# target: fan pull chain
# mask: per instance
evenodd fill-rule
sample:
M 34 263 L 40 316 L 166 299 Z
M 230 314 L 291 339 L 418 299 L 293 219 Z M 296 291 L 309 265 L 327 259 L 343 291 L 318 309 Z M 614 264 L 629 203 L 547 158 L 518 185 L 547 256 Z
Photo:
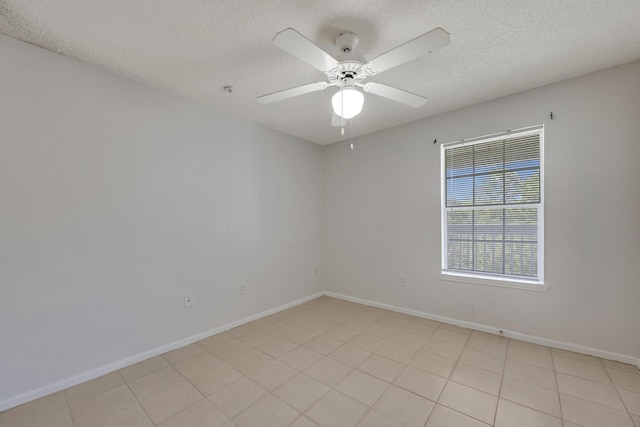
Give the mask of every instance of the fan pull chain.
M 354 150 L 353 137 L 353 131 L 352 127 L 353 119 L 349 122 L 350 130 L 350 140 L 351 138 L 350 146 L 351 150 Z
M 340 90 L 341 94 L 341 136 L 344 136 L 345 132 L 344 131 L 344 101 L 343 92 L 344 86 L 341 86 Z

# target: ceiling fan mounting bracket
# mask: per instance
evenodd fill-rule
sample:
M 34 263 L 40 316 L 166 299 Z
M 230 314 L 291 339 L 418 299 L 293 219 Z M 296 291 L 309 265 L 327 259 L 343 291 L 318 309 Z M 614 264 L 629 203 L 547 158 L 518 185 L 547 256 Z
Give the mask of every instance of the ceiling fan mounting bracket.
M 336 46 L 339 48 L 340 52 L 344 54 L 351 53 L 358 43 L 358 37 L 355 33 L 349 32 L 345 32 L 340 34 L 336 41 Z

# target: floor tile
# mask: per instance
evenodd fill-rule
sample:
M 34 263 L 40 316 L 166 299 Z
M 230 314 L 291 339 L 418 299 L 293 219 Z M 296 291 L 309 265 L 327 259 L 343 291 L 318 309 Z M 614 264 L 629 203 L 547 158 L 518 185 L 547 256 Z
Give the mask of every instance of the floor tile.
M 383 318 L 387 315 L 387 311 L 385 310 L 373 307 L 369 307 L 360 313 L 356 315 L 356 318 L 366 320 L 370 322 L 376 322 Z
M 234 337 L 224 332 L 209 337 L 199 341 L 197 343 L 201 346 L 206 349 L 211 349 L 215 347 L 230 341 L 234 340 Z
M 403 327 L 410 322 L 407 320 L 396 317 L 390 315 L 381 319 L 377 322 L 375 322 L 379 325 L 394 329 L 399 329 Z
M 565 350 L 553 348 L 550 349 L 554 358 L 559 357 L 566 359 L 578 361 L 585 363 L 592 364 L 598 366 L 602 366 L 601 359 L 593 356 L 583 354 Z
M 241 356 L 247 352 L 254 349 L 251 346 L 238 339 L 234 339 L 233 341 L 229 341 L 225 343 L 219 345 L 215 347 L 210 350 L 213 354 L 227 363 L 232 360 Z
M 482 352 L 481 351 L 465 348 L 460 357 L 459 362 L 470 365 L 496 373 L 501 374 L 503 373 L 504 365 L 504 357 Z
M 622 371 L 638 375 L 640 375 L 640 370 L 637 366 L 629 364 L 608 360 L 602 358 L 602 362 L 605 368 L 608 368 Z
M 346 345 L 345 343 L 327 356 L 331 358 L 354 368 L 358 366 L 366 359 L 372 354 L 367 351 L 355 346 L 347 343 Z
M 234 417 L 267 394 L 265 390 L 256 383 L 245 377 L 229 385 L 209 396 L 209 400 L 217 407 L 221 410 L 230 418 Z
M 332 359 L 325 357 L 320 360 L 305 370 L 304 373 L 313 378 L 331 387 L 335 386 L 339 382 L 350 372 L 353 370 L 352 368 Z
M 559 372 L 586 379 L 607 384 L 611 384 L 611 381 L 605 370 L 602 366 L 592 364 L 560 357 L 554 357 L 554 364 L 556 372 Z
M 298 374 L 298 371 L 276 360 L 273 361 L 254 371 L 247 375 L 251 379 L 267 390 L 271 391 L 283 384 Z
M 458 360 L 464 348 L 464 347 L 457 345 L 434 339 L 430 339 L 425 345 L 422 350 L 423 351 L 439 356 L 456 361 Z
M 504 376 L 532 384 L 552 389 L 557 390 L 557 386 L 555 374 L 553 370 L 549 370 L 532 365 L 507 359 L 505 365 Z
M 139 400 L 143 400 L 166 389 L 183 385 L 188 382 L 173 366 L 167 366 L 158 370 L 136 379 L 128 383 L 130 388 Z
M 338 340 L 325 335 L 320 335 L 305 343 L 303 346 L 304 347 L 315 352 L 323 355 L 327 355 L 335 350 L 343 344 L 342 342 Z
M 532 365 L 547 369 L 554 369 L 551 355 L 537 351 L 515 346 L 509 346 L 507 353 L 507 359 L 513 360 Z
M 216 427 L 221 426 L 229 420 L 220 410 L 207 399 L 204 399 L 194 405 L 187 408 L 168 419 L 161 424 L 160 427 Z
M 303 415 L 302 415 L 292 422 L 289 426 L 290 427 L 319 427 L 319 425 L 311 420 L 307 417 Z
M 428 337 L 420 334 L 402 331 L 390 339 L 391 341 L 397 343 L 410 347 L 416 350 L 422 349 L 428 340 Z
M 135 404 L 118 411 L 110 412 L 102 418 L 92 418 L 86 422 L 76 417 L 74 425 L 76 427 L 131 427 L 153 427 L 153 423 L 143 408 L 139 404 Z M 42 424 L 38 427 L 44 427 Z
M 474 331 L 469 339 L 467 343 L 467 348 L 495 355 L 495 356 L 504 357 L 506 353 L 508 344 L 508 340 L 507 338 L 489 334 L 484 334 Z
M 413 360 L 409 364 L 409 365 L 448 379 L 451 374 L 456 363 L 455 361 L 446 358 L 422 351 L 417 353 Z
M 435 404 L 431 401 L 418 396 L 401 388 L 391 385 L 374 405 L 373 409 L 395 420 L 408 427 L 423 427 Z
M 450 375 L 450 380 L 491 394 L 497 396 L 499 393 L 502 380 L 502 376 L 495 373 L 469 365 L 458 363 L 451 376 Z
M 520 404 L 557 417 L 561 417 L 561 413 L 559 396 L 557 391 L 527 383 L 508 378 L 504 378 L 500 394 L 501 398 Z
M 365 372 L 390 383 L 396 379 L 404 369 L 406 365 L 396 361 L 374 354 L 373 354 L 359 366 L 358 370 Z
M 449 381 L 439 399 L 438 403 L 477 419 L 491 425 L 493 424 L 498 398 L 487 393 L 482 392 L 466 386 Z
M 235 418 L 234 421 L 238 427 L 280 427 L 289 425 L 292 422 L 300 415 L 300 413 L 276 397 L 272 394 L 269 394 L 263 398 Z
M 389 384 L 377 378 L 357 370 L 354 370 L 339 383 L 334 388 L 338 391 L 370 407 L 374 404 L 387 388 L 388 388 Z
M 372 324 L 365 332 L 371 335 L 377 336 L 384 339 L 388 340 L 395 336 L 395 335 L 399 333 L 398 329 L 393 328 L 376 323 Z
M 363 332 L 371 326 L 374 322 L 373 322 L 358 318 L 351 318 L 341 324 L 342 326 L 350 328 L 358 331 L 362 333 Z
M 426 427 L 490 427 L 489 425 L 439 404 L 436 404 L 425 426 Z M 514 426 L 518 426 L 517 422 Z
M 414 393 L 418 395 L 433 401 L 437 401 L 447 381 L 443 378 L 410 366 L 407 366 L 404 370 L 396 380 L 395 379 L 394 385 Z
M 211 369 L 223 362 L 208 351 L 203 351 L 182 360 L 174 364 L 175 369 L 179 371 L 183 375 L 188 378 L 191 378 L 201 373 Z
M 190 379 L 190 382 L 202 393 L 207 396 L 240 379 L 243 375 L 228 364 L 222 363 Z
M 236 358 L 232 359 L 227 362 L 229 364 L 239 371 L 246 375 L 263 366 L 275 359 L 262 352 L 258 350 L 252 349 L 239 356 Z
M 560 373 L 557 373 L 558 388 L 559 392 L 620 410 L 625 410 L 625 406 L 620 398 L 616 389 L 612 386 L 583 379 Z
M 278 338 L 274 335 L 266 331 L 262 330 L 257 330 L 259 331 L 254 331 L 247 334 L 239 338 L 242 342 L 254 348 L 258 347 L 273 339 Z
M 613 369 L 607 369 L 607 372 L 611 379 L 614 385 L 618 388 L 624 389 L 640 393 L 640 375 L 633 374 L 628 372 L 621 371 Z
M 277 358 L 294 349 L 299 346 L 296 344 L 279 337 L 274 337 L 265 342 L 256 348 L 274 358 Z
M 78 400 L 70 404 L 71 413 L 75 424 L 79 426 L 90 426 L 101 423 L 119 413 L 130 407 L 138 404 L 137 400 L 126 384 L 121 385 L 99 394 L 85 399 Z
M 68 402 L 70 403 L 91 397 L 118 386 L 125 383 L 122 377 L 118 372 L 112 372 L 112 373 L 105 375 L 70 388 L 65 390 Z
M 322 358 L 323 356 L 320 354 L 305 348 L 301 346 L 299 346 L 291 351 L 279 357 L 278 360 L 300 371 L 304 370 Z
M 498 405 L 495 423 L 495 427 L 511 427 L 515 426 L 522 427 L 563 427 L 563 423 L 562 419 L 538 411 L 500 398 Z
M 360 331 L 342 326 L 336 326 L 326 332 L 325 335 L 329 337 L 345 343 L 351 340 L 355 337 L 360 334 Z
M 451 343 L 457 345 L 465 346 L 469 337 L 469 335 L 456 332 L 441 328 L 432 335 L 432 338 Z
M 403 425 L 396 421 L 374 410 L 370 410 L 365 416 L 358 424 L 357 427 L 403 427 Z
M 361 333 L 350 341 L 350 343 L 358 347 L 370 352 L 374 352 L 383 345 L 386 341 L 385 339 L 372 335 L 365 333 Z
M 126 368 L 121 369 L 119 372 L 125 381 L 131 381 L 138 378 L 162 368 L 168 366 L 169 362 L 161 356 L 156 356 L 133 365 Z
M 257 331 L 260 329 L 257 326 L 250 323 L 247 323 L 228 330 L 227 333 L 228 334 L 236 338 L 240 338 L 247 335 Z
M 564 419 L 584 427 L 635 427 L 628 413 L 573 397 L 564 394 L 560 394 L 563 417 Z
M 463 334 L 469 336 L 472 334 L 473 330 L 450 324 L 445 323 L 441 323 L 439 328 L 442 329 L 451 331 Z
M 196 343 L 191 344 L 166 353 L 162 355 L 166 360 L 173 364 L 196 354 L 205 350 L 203 347 Z
M 22 427 L 74 427 L 69 409 L 65 407 L 54 412 L 33 420 L 24 424 L 18 424 Z M 4 424 L 0 419 L 0 425 L 10 427 L 15 424 Z
M 619 389 L 618 391 L 628 411 L 632 414 L 640 416 L 640 393 L 637 393 L 623 389 Z
M 304 412 L 330 390 L 329 387 L 306 375 L 300 373 L 283 385 L 275 390 L 274 394 L 300 412 Z
M 333 390 L 331 390 L 306 411 L 305 415 L 317 423 L 324 427 L 341 427 L 356 426 L 368 411 L 367 407 L 356 401 Z
M 203 399 L 204 397 L 192 384 L 187 383 L 178 386 L 165 389 L 147 398 L 140 401 L 141 405 L 154 423 L 158 423 L 181 411 Z
M 380 347 L 375 353 L 379 355 L 399 362 L 404 364 L 408 364 L 413 358 L 417 352 L 417 350 L 411 347 L 391 341 L 389 341 Z

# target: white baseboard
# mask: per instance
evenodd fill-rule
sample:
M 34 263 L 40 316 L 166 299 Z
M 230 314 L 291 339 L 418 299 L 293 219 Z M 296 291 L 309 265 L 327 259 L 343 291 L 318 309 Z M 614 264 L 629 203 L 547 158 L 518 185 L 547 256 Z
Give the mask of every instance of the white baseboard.
M 566 342 L 539 337 L 508 330 L 499 329 L 494 327 L 437 315 L 378 302 L 329 291 L 325 291 L 324 295 L 344 300 L 389 310 L 401 313 L 467 328 L 541 345 L 580 353 L 634 365 L 640 367 L 640 359 L 636 357 L 607 351 Z
M 85 372 L 57 382 L 43 386 L 34 390 L 0 401 L 0 412 L 20 405 L 28 402 L 88 381 L 118 370 L 150 358 L 187 345 L 250 322 L 304 303 L 324 295 L 324 292 L 319 292 L 311 295 L 291 302 L 221 326 L 153 349 L 109 364 L 93 370 Z

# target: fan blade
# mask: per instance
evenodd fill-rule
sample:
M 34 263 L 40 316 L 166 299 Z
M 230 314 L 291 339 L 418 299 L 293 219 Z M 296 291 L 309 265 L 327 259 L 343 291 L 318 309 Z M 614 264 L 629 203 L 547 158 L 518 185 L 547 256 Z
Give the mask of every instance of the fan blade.
M 380 73 L 394 67 L 414 59 L 438 49 L 448 46 L 450 42 L 450 34 L 440 27 L 426 33 L 371 60 L 366 66 L 374 74 Z
M 370 93 L 413 107 L 419 107 L 425 104 L 427 100 L 427 98 L 383 84 L 374 82 L 368 82 L 363 87 L 364 91 Z
M 327 88 L 328 84 L 327 82 L 316 82 L 276 92 L 258 97 L 257 100 L 262 104 L 268 104 L 276 102 L 297 96 L 317 91 L 323 90 Z
M 292 28 L 288 28 L 278 33 L 273 40 L 273 44 L 283 50 L 307 63 L 317 69 L 323 72 L 327 72 L 337 67 L 338 61 Z
M 344 122 L 343 119 L 342 118 L 334 113 L 333 113 L 331 122 L 331 126 L 336 127 L 341 127 L 345 122 L 346 125 L 347 119 L 344 119 Z

